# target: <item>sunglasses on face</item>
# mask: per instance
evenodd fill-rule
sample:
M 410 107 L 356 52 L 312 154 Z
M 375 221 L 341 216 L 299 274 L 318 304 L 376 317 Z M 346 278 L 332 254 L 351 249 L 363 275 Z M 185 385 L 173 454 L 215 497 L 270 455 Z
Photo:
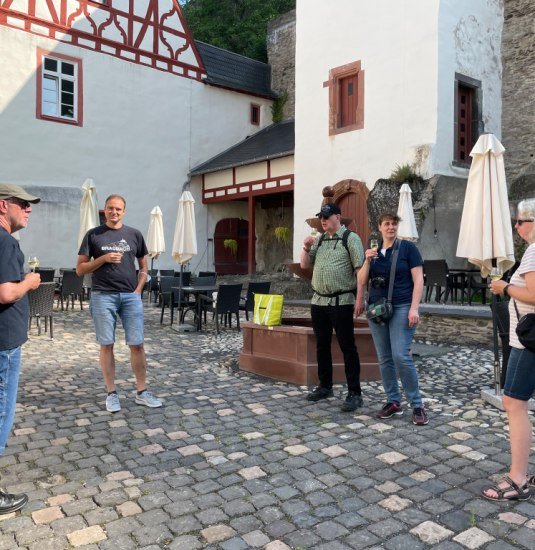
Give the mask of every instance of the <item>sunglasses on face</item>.
M 7 200 L 7 201 L 12 203 L 13 204 L 17 204 L 21 209 L 25 210 L 31 207 L 31 203 L 25 200 L 20 199 L 13 197 L 8 199 Z
M 518 219 L 517 218 L 516 223 L 518 226 L 522 226 L 523 223 L 527 223 L 534 222 L 535 220 L 533 219 Z

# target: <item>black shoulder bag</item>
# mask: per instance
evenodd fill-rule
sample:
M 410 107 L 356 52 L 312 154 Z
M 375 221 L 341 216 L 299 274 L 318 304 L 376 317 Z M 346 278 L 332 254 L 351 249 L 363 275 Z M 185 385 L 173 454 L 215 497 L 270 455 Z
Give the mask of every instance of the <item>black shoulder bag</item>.
M 515 299 L 513 301 L 518 321 L 516 332 L 519 342 L 527 349 L 535 353 L 535 313 L 529 313 L 520 317 L 519 311 Z
M 373 304 L 369 305 L 366 310 L 366 318 L 378 324 L 383 324 L 392 318 L 394 312 L 392 302 L 393 289 L 396 269 L 397 260 L 399 252 L 399 241 L 396 240 L 391 261 L 388 293 L 387 298 L 382 298 Z

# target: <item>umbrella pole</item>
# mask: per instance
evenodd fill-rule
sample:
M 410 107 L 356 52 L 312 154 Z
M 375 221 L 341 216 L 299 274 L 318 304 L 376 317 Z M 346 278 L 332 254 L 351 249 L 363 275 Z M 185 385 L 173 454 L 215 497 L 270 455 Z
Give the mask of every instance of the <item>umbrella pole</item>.
M 501 367 L 500 369 L 499 346 L 498 338 L 497 313 L 497 297 L 493 293 L 492 302 L 492 319 L 494 358 L 494 384 L 495 392 L 496 396 L 499 396 L 501 392 L 500 379 L 500 375 Z

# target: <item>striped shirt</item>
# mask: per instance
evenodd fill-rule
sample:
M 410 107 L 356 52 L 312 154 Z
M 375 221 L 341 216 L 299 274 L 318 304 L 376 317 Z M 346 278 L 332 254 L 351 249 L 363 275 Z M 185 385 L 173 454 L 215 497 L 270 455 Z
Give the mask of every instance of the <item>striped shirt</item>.
M 516 334 L 516 329 L 518 322 L 514 302 L 516 302 L 520 317 L 526 314 L 535 312 L 535 306 L 515 299 L 511 299 L 509 304 L 510 326 L 509 342 L 512 347 L 524 349 L 524 346 L 520 343 Z M 524 288 L 527 286 L 525 280 L 525 274 L 531 272 L 535 272 L 535 243 L 532 243 L 527 249 L 522 258 L 520 265 L 511 278 L 510 283 L 511 285 Z
M 321 235 L 317 238 L 310 250 L 310 260 L 314 267 L 313 271 L 312 284 L 315 291 L 312 300 L 312 304 L 321 306 L 336 305 L 336 297 L 320 296 L 316 293 L 325 294 L 331 294 L 347 290 L 350 292 L 338 295 L 338 305 L 353 305 L 355 301 L 355 294 L 351 291 L 356 288 L 356 275 L 355 270 L 361 266 L 364 260 L 364 251 L 360 237 L 354 232 L 350 233 L 347 241 L 348 251 L 341 241 L 346 228 L 343 224 L 332 238 L 326 233 L 321 245 L 319 246 Z

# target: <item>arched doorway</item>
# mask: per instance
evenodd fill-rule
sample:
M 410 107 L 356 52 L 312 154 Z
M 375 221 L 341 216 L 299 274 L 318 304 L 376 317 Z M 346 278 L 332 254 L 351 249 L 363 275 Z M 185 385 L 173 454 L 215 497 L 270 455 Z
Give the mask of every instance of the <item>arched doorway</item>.
M 367 202 L 369 191 L 366 185 L 362 182 L 348 179 L 336 183 L 333 187 L 334 192 L 333 201 L 341 207 L 342 217 L 352 218 L 352 221 L 348 227 L 359 235 L 365 248 L 369 238 L 370 232 L 367 207 Z

